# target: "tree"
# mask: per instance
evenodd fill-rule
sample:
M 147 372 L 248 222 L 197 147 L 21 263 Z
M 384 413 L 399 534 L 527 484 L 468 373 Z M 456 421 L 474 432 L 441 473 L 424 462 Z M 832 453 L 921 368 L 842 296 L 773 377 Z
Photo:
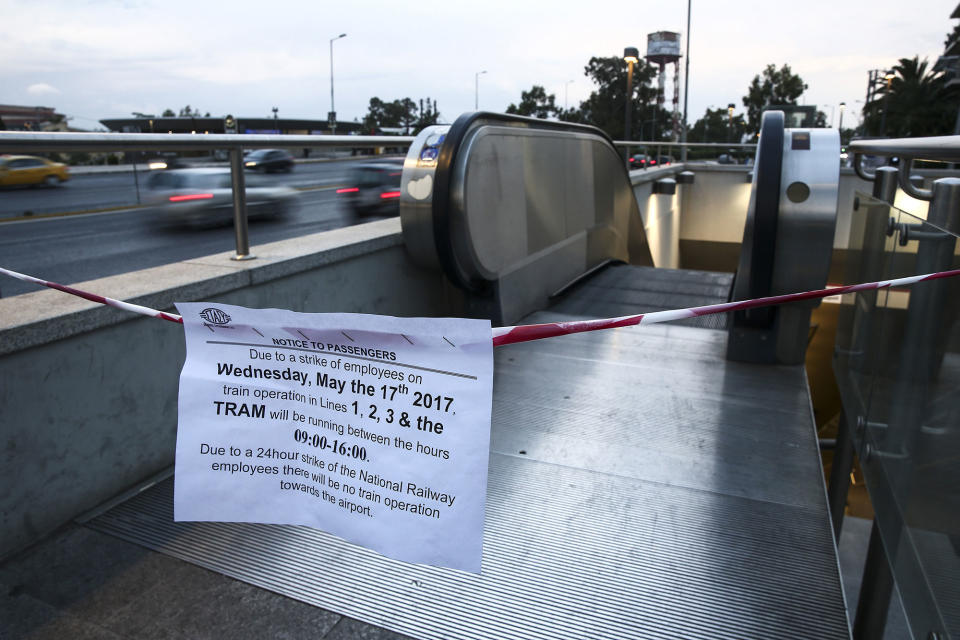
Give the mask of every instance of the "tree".
M 746 124 L 742 114 L 735 114 L 731 119 L 728 109 L 724 108 L 712 109 L 708 107 L 705 113 L 691 128 L 688 135 L 688 141 L 693 142 L 726 143 L 739 143 L 743 138 L 746 132 Z
M 210 112 L 207 112 L 203 115 L 199 109 L 193 109 L 190 105 L 186 105 L 177 112 L 168 108 L 162 112 L 161 117 L 210 117 Z M 139 114 L 140 117 L 153 117 L 155 116 L 149 115 Z
M 955 40 L 960 37 L 960 22 L 952 28 L 954 29 L 949 33 L 948 33 L 944 42 L 944 46 L 947 47 Z
M 914 137 L 952 134 L 954 126 L 960 94 L 957 87 L 948 88 L 943 73 L 928 69 L 927 61 L 914 58 L 901 58 L 897 65 L 893 67 L 894 77 L 888 84 L 877 91 L 875 99 L 865 105 L 863 110 L 865 130 L 871 134 L 892 137 Z
M 425 99 L 420 99 L 419 114 L 414 126 L 415 132 L 418 132 L 427 126 L 436 125 L 439 119 L 439 112 L 437 106 L 436 100 L 431 100 L 430 96 Z
M 850 144 L 851 140 L 857 135 L 857 130 L 854 128 L 844 128 L 840 130 L 840 134 L 841 146 L 844 147 Z
M 539 85 L 533 85 L 529 91 L 522 91 L 519 106 L 512 103 L 506 108 L 506 113 L 535 117 L 545 119 L 553 115 L 559 114 L 561 110 L 555 104 L 555 94 L 548 95 L 543 87 Z
M 748 94 L 741 99 L 747 111 L 748 125 L 748 130 L 752 135 L 759 132 L 763 111 L 772 105 L 797 105 L 797 98 L 801 96 L 807 87 L 800 76 L 792 73 L 790 66 L 785 64 L 778 70 L 774 64 L 768 64 L 760 75 L 755 76 L 748 88 Z
M 593 56 L 583 72 L 598 88 L 577 108 L 559 113 L 561 120 L 591 124 L 603 130 L 614 139 L 621 139 L 624 134 L 624 120 L 627 89 L 628 66 L 620 56 L 598 58 Z M 634 64 L 633 84 L 630 98 L 631 118 L 631 129 L 627 137 L 633 139 L 642 138 L 661 139 L 672 127 L 671 113 L 656 105 L 657 88 L 652 84 L 656 74 L 656 68 L 642 60 Z
M 363 128 L 372 133 L 388 128 L 398 128 L 403 127 L 406 133 L 410 133 L 412 128 L 415 132 L 427 125 L 436 123 L 439 116 L 435 101 L 431 107 L 429 98 L 427 98 L 425 108 L 422 99 L 419 110 L 416 103 L 408 97 L 390 102 L 386 102 L 376 97 L 370 99 L 367 113 L 363 120 Z

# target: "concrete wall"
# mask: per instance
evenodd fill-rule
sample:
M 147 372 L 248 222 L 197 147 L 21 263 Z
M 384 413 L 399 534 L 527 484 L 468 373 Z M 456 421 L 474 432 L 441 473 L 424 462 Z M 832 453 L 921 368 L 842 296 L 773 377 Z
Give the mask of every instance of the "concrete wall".
M 174 463 L 178 380 L 184 357 L 183 331 L 179 325 L 123 312 L 54 291 L 47 290 L 0 300 L 0 496 L 0 557 L 11 554 L 71 519 Z M 214 301 L 256 307 L 274 307 L 313 312 L 331 311 L 407 315 L 449 315 L 458 313 L 457 297 L 443 284 L 441 273 L 417 268 L 408 259 L 401 238 L 398 218 L 252 248 L 258 259 L 244 262 L 230 261 L 231 252 L 80 284 L 79 288 L 169 311 L 174 301 Z
M 752 166 L 734 166 L 699 163 L 688 163 L 685 168 L 696 173 L 695 183 L 677 188 L 681 198 L 679 210 L 679 266 L 686 268 L 733 271 L 737 268 L 739 253 L 752 184 L 746 181 Z M 831 282 L 840 282 L 848 243 L 854 200 L 858 191 L 868 193 L 872 192 L 872 183 L 860 179 L 851 168 L 841 168 L 839 176 L 836 229 L 833 243 L 835 268 L 831 273 Z M 916 200 L 898 190 L 897 206 L 925 218 L 927 203 Z M 947 172 L 919 171 L 925 177 L 925 187 L 935 178 L 945 176 Z
M 654 169 L 633 171 L 630 175 L 633 192 L 637 201 L 654 265 L 659 268 L 680 268 L 680 253 L 679 249 L 681 210 L 681 197 L 688 185 L 677 185 L 675 194 L 654 194 L 653 188 L 656 181 L 665 178 L 675 178 L 676 174 L 683 170 L 682 164 Z

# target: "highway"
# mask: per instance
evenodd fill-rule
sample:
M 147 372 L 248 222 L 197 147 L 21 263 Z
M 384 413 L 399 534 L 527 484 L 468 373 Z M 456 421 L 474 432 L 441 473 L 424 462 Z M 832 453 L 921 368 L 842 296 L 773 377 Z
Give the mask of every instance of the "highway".
M 31 218 L 0 217 L 0 266 L 51 281 L 69 284 L 235 249 L 233 226 L 209 229 L 191 229 L 176 227 L 159 227 L 152 221 L 150 210 L 133 207 L 108 212 Z M 293 173 L 266 176 L 267 180 L 300 188 L 301 207 L 282 220 L 252 221 L 248 230 L 253 254 L 257 245 L 378 219 L 372 216 L 359 219 L 337 201 L 335 190 L 344 181 L 351 160 L 298 165 Z M 0 193 L 0 211 L 9 211 L 10 202 L 30 202 L 36 213 L 43 213 L 43 207 L 58 211 L 102 208 L 135 204 L 137 191 L 131 187 L 133 175 L 120 173 L 78 177 L 58 188 L 6 190 Z M 0 296 L 7 297 L 40 289 L 35 285 L 0 276 Z
M 138 182 L 141 195 L 149 172 L 143 170 L 135 172 L 130 170 L 102 173 L 81 173 L 79 169 L 75 169 L 70 180 L 54 188 L 0 188 L 0 220 L 32 215 L 90 211 L 138 205 Z M 306 163 L 298 163 L 290 174 L 268 174 L 262 177 L 267 181 L 302 188 L 337 185 L 344 180 L 350 163 L 357 160 L 346 159 L 337 161 Z M 218 166 L 227 167 L 226 162 Z

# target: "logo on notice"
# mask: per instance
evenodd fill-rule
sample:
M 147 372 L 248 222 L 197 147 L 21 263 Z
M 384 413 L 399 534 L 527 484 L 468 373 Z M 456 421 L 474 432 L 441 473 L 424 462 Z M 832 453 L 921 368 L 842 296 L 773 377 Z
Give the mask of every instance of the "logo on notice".
M 200 317 L 209 322 L 218 325 L 225 325 L 231 321 L 231 317 L 222 310 L 215 308 L 207 308 L 200 312 Z

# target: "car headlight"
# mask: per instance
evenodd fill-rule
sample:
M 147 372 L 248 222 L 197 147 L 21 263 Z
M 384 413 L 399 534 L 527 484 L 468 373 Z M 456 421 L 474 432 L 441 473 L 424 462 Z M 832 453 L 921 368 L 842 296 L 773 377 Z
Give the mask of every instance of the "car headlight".
M 249 167 L 253 167 L 256 166 L 256 162 L 252 161 L 249 161 L 245 163 L 245 166 Z

